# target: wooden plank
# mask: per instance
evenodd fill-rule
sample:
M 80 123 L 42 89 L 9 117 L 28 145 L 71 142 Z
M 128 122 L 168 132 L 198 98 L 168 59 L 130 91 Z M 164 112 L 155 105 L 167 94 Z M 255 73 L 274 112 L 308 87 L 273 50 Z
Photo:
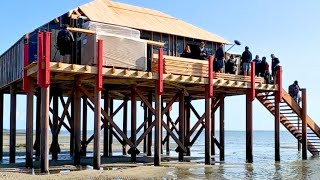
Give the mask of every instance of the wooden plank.
M 33 103 L 34 87 L 34 83 L 33 79 L 29 78 L 28 83 L 27 103 L 26 112 L 26 157 L 25 164 L 27 168 L 32 168 L 33 166 Z M 2 103 L 1 99 L 0 102 L 1 103 Z M 2 139 L 2 136 L 1 137 Z
M 74 116 L 73 114 L 74 120 L 74 137 L 75 141 L 74 158 L 74 165 L 80 165 L 81 159 L 81 96 L 80 91 L 78 87 L 81 84 L 77 81 L 75 81 L 74 87 L 75 85 L 74 102 Z
M 10 143 L 9 162 L 11 163 L 15 163 L 16 153 L 16 85 L 11 85 L 10 88 L 10 124 Z
M 101 159 L 100 152 L 100 131 L 101 111 L 101 107 L 100 103 L 101 99 L 101 91 L 99 91 L 97 86 L 95 86 L 94 98 L 88 96 L 88 94 L 85 95 L 94 103 L 95 110 L 94 108 L 94 148 L 93 163 L 94 169 L 100 170 Z M 97 80 L 99 78 L 96 78 L 96 82 Z M 97 81 L 96 84 L 98 84 Z M 83 91 L 82 88 L 81 90 Z
M 86 157 L 87 147 L 86 143 L 87 139 L 87 110 L 88 102 L 87 97 L 84 96 L 83 99 L 83 117 L 82 115 L 83 120 L 82 129 L 83 127 L 82 132 L 82 154 L 85 158 Z
M 49 119 L 49 95 L 50 87 L 46 87 L 48 88 L 41 88 L 41 124 L 40 122 L 41 128 L 41 132 L 40 145 L 41 149 L 40 152 L 40 156 L 41 172 L 43 172 L 47 173 L 49 170 L 49 148 L 48 150 L 49 143 L 48 139 Z
M 0 160 L 4 159 L 3 158 L 3 126 L 4 110 L 4 94 L 1 90 L 0 92 Z

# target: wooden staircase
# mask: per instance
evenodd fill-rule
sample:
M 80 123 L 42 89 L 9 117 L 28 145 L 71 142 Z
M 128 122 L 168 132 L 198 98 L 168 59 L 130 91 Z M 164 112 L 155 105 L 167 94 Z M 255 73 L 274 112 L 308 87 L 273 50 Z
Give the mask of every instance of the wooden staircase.
M 287 92 L 283 88 L 282 93 L 283 96 L 280 103 L 280 122 L 295 138 L 301 142 L 302 138 L 302 127 L 301 112 L 301 108 Z M 314 155 L 319 155 L 320 149 L 320 129 L 314 121 L 307 115 L 307 147 L 310 153 Z M 275 116 L 275 97 L 273 94 L 259 93 L 256 96 L 259 101 Z

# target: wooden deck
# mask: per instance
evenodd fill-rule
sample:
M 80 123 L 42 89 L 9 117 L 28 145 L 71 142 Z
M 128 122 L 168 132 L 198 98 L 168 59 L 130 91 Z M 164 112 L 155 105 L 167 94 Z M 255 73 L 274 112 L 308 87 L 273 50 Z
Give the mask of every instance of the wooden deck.
M 102 73 L 104 78 L 103 83 L 104 85 L 108 85 L 108 89 L 112 90 L 113 98 L 119 99 L 123 99 L 125 96 L 130 94 L 130 89 L 128 89 L 128 85 L 135 84 L 139 87 L 143 87 L 145 92 L 149 92 L 155 90 L 155 85 L 154 81 L 158 79 L 158 74 L 155 72 L 149 72 L 111 67 L 103 67 Z M 58 62 L 50 62 L 51 84 L 55 84 L 62 88 L 64 93 L 68 93 L 69 88 L 68 84 L 72 85 L 77 77 L 88 90 L 93 92 L 94 87 L 95 75 L 97 74 L 97 70 L 96 66 L 69 64 Z M 164 100 L 166 96 L 170 97 L 178 91 L 182 89 L 187 93 L 193 97 L 193 99 L 203 99 L 204 97 L 205 84 L 208 84 L 208 77 L 190 75 L 180 74 L 179 73 L 171 74 L 163 74 L 165 93 Z M 246 93 L 247 89 L 251 88 L 250 76 L 232 75 L 231 74 L 215 73 L 213 81 L 215 92 L 224 92 L 228 95 L 238 95 Z M 277 85 L 271 84 L 264 84 L 261 80 L 261 78 L 257 78 L 257 82 L 255 84 L 256 91 L 277 91 Z M 37 75 L 37 64 L 33 63 L 26 67 L 28 76 L 36 79 Z

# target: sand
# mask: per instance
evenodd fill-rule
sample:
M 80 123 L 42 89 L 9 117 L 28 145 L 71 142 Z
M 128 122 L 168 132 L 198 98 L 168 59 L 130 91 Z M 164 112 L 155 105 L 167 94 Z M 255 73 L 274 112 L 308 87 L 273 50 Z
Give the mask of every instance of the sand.
M 46 175 L 32 175 L 24 173 L 8 172 L 0 172 L 0 179 L 14 179 L 19 180 L 17 179 L 30 180 L 41 180 L 50 179 L 54 180 L 57 179 L 61 180 L 66 179 L 161 179 L 167 176 L 169 167 L 163 167 L 143 166 L 135 167 L 123 169 L 113 170 L 86 170 L 76 171 L 65 173 L 54 174 Z

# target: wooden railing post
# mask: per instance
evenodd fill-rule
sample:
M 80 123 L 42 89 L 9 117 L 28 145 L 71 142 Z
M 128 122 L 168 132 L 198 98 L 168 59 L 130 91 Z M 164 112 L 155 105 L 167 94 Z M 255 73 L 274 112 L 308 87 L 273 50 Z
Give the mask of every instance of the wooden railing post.
M 307 104 L 306 93 L 306 89 L 301 89 L 302 93 L 302 106 L 301 111 L 302 127 L 302 159 L 305 160 L 307 159 L 307 125 L 306 121 L 307 113 Z

